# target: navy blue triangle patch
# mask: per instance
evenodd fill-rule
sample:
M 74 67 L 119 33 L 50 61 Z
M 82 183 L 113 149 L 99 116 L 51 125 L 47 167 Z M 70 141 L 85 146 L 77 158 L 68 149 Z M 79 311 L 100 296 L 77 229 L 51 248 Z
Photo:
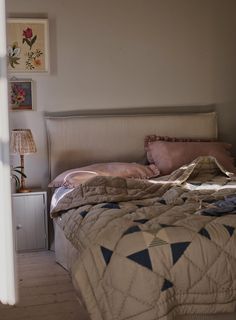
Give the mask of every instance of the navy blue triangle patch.
M 139 204 L 135 205 L 139 208 L 143 208 L 145 206 L 141 204 Z
M 140 251 L 126 257 L 141 265 L 151 270 L 152 270 L 152 266 L 150 258 L 148 249 L 143 249 L 145 250 Z
M 211 238 L 209 232 L 204 228 L 202 228 L 198 233 L 207 238 L 210 240 L 211 240 Z
M 162 228 L 171 227 L 177 227 L 175 225 L 171 225 L 159 223 L 159 224 Z
M 136 219 L 138 220 L 134 220 L 132 221 L 137 222 L 143 224 L 144 224 L 148 221 L 150 220 L 148 219 Z
M 162 292 L 172 287 L 173 287 L 173 283 L 166 279 L 165 278 L 164 283 L 161 289 Z
M 113 253 L 114 252 L 102 246 L 100 247 L 103 255 L 103 257 L 106 263 L 106 265 L 108 265 L 110 261 L 111 257 Z
M 116 209 L 120 209 L 120 205 L 119 207 L 118 203 L 114 203 L 112 202 L 110 203 L 106 203 L 106 204 L 101 207 L 103 208 Z
M 162 204 L 166 205 L 166 201 L 164 199 L 160 199 L 158 202 Z
M 227 230 L 231 238 L 232 234 L 233 235 L 235 228 L 231 226 L 227 225 L 224 225 L 224 226 Z
M 89 213 L 85 210 L 81 212 L 80 213 L 81 217 L 83 218 Z
M 129 228 L 124 232 L 123 236 L 124 235 L 131 234 L 132 233 L 139 232 L 142 230 L 138 227 L 140 226 L 133 226 Z
M 171 244 L 171 247 L 173 262 L 174 265 L 179 259 L 187 248 L 191 242 L 177 242 L 179 243 L 175 243 Z

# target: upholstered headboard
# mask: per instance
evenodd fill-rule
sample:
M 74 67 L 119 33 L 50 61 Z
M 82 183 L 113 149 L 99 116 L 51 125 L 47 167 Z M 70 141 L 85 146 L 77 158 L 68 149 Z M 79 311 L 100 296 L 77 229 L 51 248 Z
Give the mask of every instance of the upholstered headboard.
M 204 138 L 217 138 L 217 124 L 215 112 L 183 114 L 179 113 L 158 114 L 154 111 L 146 113 L 126 113 L 108 114 L 96 112 L 96 113 L 77 115 L 59 115 L 49 114 L 45 116 L 48 138 L 49 162 L 50 178 L 54 178 L 58 174 L 67 169 L 73 168 L 97 162 L 115 161 L 136 162 L 144 162 L 145 157 L 144 146 L 144 137 L 149 134 L 165 135 L 179 137 Z

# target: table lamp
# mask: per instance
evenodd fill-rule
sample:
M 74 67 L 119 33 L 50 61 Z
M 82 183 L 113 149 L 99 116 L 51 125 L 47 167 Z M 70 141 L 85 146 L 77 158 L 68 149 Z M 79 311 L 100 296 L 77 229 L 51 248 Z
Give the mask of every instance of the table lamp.
M 37 152 L 36 147 L 31 130 L 29 129 L 13 129 L 11 133 L 10 148 L 10 152 L 13 154 L 19 154 L 20 156 L 20 165 L 22 168 L 21 170 L 24 174 L 24 155 Z M 20 183 L 20 187 L 18 191 L 19 192 L 28 192 L 31 191 L 25 188 L 25 178 L 22 174 L 21 176 Z

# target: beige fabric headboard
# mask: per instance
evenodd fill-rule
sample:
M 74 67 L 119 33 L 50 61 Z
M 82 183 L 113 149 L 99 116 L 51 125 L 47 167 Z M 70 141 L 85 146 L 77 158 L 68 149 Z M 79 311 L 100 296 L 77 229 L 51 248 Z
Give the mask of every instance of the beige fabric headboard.
M 115 161 L 136 162 L 144 162 L 145 157 L 144 146 L 144 137 L 149 134 L 165 135 L 179 137 L 206 138 L 217 138 L 217 123 L 215 111 L 207 113 L 179 114 L 129 114 L 107 115 L 103 114 L 75 116 L 56 116 L 50 115 L 45 117 L 48 137 L 49 163 L 50 178 L 54 178 L 58 174 L 65 170 L 97 162 Z

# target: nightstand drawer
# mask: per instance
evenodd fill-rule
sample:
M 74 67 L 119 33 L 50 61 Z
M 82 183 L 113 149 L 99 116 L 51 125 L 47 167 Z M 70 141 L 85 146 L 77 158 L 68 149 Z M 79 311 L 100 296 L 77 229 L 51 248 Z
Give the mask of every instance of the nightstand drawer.
M 47 219 L 46 198 L 46 192 L 34 192 L 32 193 L 13 194 L 13 212 L 15 231 L 15 237 L 16 249 L 17 251 L 36 250 L 48 249 Z

